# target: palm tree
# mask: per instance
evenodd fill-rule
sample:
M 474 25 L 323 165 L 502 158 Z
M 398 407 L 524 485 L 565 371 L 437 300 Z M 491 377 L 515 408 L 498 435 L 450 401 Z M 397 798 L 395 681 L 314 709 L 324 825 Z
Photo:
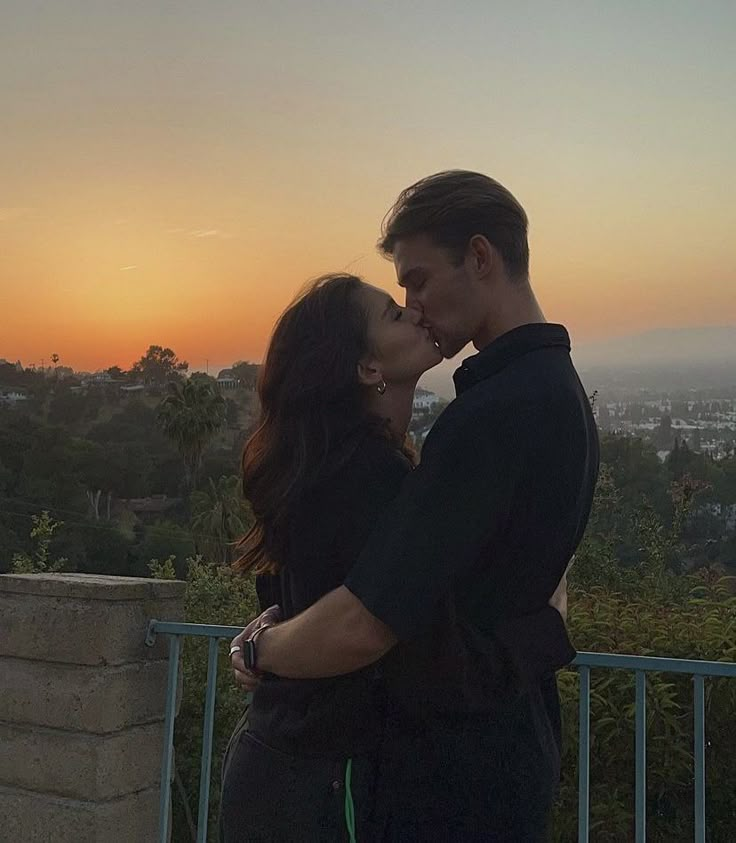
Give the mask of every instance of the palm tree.
M 251 526 L 253 519 L 250 509 L 242 497 L 239 478 L 235 476 L 221 476 L 217 483 L 210 479 L 207 490 L 195 492 L 191 495 L 192 531 L 198 551 L 207 559 L 225 564 L 229 562 L 233 543 L 243 536 Z
M 210 380 L 191 378 L 183 382 L 169 382 L 168 387 L 168 394 L 159 405 L 157 417 L 164 434 L 175 442 L 184 461 L 185 475 L 185 485 L 190 492 L 195 489 L 201 464 L 203 451 L 208 443 L 224 423 L 226 411 L 225 401 L 215 383 Z

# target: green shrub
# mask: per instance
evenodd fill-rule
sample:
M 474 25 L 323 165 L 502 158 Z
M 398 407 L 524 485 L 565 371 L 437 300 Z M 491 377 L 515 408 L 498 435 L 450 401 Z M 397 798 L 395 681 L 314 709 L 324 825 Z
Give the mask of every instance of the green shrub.
M 736 601 L 727 579 L 676 578 L 690 587 L 687 596 L 673 602 L 671 591 L 659 592 L 645 576 L 636 583 L 632 576 L 625 594 L 597 588 L 572 592 L 569 625 L 577 649 L 587 651 L 736 662 Z M 694 760 L 693 729 L 693 678 L 674 674 L 647 674 L 647 840 L 667 842 L 693 839 Z M 591 748 L 590 771 L 591 839 L 597 843 L 622 843 L 633 839 L 635 767 L 634 753 L 635 681 L 633 672 L 591 669 Z M 714 843 L 733 841 L 736 810 L 736 765 L 732 764 L 736 745 L 733 723 L 736 706 L 736 679 L 706 679 L 706 793 L 708 840 Z M 554 822 L 554 840 L 563 843 L 577 839 L 578 687 L 577 670 L 567 670 L 560 673 L 559 683 L 563 709 L 563 779 Z
M 172 791 L 173 815 L 173 843 L 191 843 L 190 822 L 186 814 L 189 810 L 196 826 L 198 804 L 205 694 L 207 679 L 208 639 L 189 636 L 183 639 L 181 672 L 183 681 L 183 691 L 180 710 L 175 723 L 175 762 L 178 779 Z M 259 612 L 253 578 L 233 574 L 230 568 L 204 562 L 200 556 L 188 560 L 185 618 L 186 622 L 213 625 L 244 625 Z M 215 831 L 219 804 L 221 777 L 220 765 L 229 738 L 245 707 L 245 694 L 234 685 L 227 649 L 230 640 L 220 643 L 218 663 L 209 809 L 210 817 L 208 838 L 214 842 L 217 838 Z M 153 575 L 173 579 L 173 568 L 169 561 L 151 566 Z

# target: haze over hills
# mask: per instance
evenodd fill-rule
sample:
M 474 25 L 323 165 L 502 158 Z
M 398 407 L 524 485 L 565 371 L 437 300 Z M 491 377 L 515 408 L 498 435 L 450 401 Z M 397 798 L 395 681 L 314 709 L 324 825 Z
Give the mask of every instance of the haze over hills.
M 584 382 L 598 389 L 600 380 L 607 381 L 614 376 L 617 381 L 622 378 L 637 386 L 646 385 L 665 388 L 711 386 L 719 383 L 736 384 L 736 325 L 684 328 L 658 329 L 635 335 L 618 337 L 575 345 L 573 349 L 573 358 Z M 461 360 L 475 352 L 471 346 L 452 360 L 444 361 L 421 378 L 420 385 L 446 398 L 454 397 L 452 374 Z
M 636 368 L 642 366 L 653 367 L 683 365 L 700 367 L 709 365 L 720 366 L 728 363 L 736 365 L 736 326 L 706 326 L 708 327 L 660 329 L 636 335 L 609 339 L 604 341 L 582 344 L 574 350 L 575 358 L 581 368 L 590 368 L 598 366 Z

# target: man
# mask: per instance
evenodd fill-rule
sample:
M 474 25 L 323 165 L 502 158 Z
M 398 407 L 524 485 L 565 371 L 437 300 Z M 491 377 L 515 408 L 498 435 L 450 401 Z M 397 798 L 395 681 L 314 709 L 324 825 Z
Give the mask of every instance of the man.
M 390 806 L 385 840 L 543 841 L 559 770 L 558 700 L 552 672 L 573 658 L 562 620 L 553 609 L 544 611 L 582 537 L 588 519 L 598 468 L 598 441 L 591 408 L 569 357 L 569 338 L 563 326 L 547 324 L 529 282 L 526 212 L 507 189 L 485 175 L 455 170 L 431 176 L 404 190 L 385 221 L 380 249 L 393 260 L 408 306 L 416 308 L 445 357 L 453 357 L 471 340 L 478 352 L 455 372 L 456 398 L 437 421 L 424 444 L 420 466 L 410 475 L 343 586 L 285 624 L 256 623 L 232 643 L 246 650 L 245 664 L 237 649 L 232 660 L 238 680 L 253 688 L 253 669 L 292 678 L 326 677 L 352 671 L 376 661 L 402 642 L 384 662 L 390 691 L 398 702 L 390 733 L 391 776 L 402 796 Z M 490 668 L 498 641 L 504 648 L 516 679 Z

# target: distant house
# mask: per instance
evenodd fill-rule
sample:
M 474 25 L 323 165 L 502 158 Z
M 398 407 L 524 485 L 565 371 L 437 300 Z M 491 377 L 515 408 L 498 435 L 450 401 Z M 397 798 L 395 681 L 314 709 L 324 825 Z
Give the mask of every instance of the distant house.
M 99 384 L 108 384 L 113 383 L 114 379 L 113 378 L 108 371 L 98 371 L 91 375 L 90 380 L 92 383 Z
M 24 389 L 16 387 L 0 387 L 0 403 L 7 404 L 13 406 L 19 402 L 25 401 L 28 399 L 28 395 Z
M 222 369 L 218 375 L 216 380 L 218 385 L 222 389 L 228 390 L 237 388 L 238 384 L 238 380 L 234 375 L 232 369 Z
M 134 394 L 142 394 L 145 390 L 145 386 L 142 384 L 135 384 L 131 385 L 125 385 L 120 387 L 120 392 L 127 395 Z
M 440 401 L 439 397 L 433 392 L 418 387 L 414 395 L 413 406 L 413 411 L 427 411 Z
M 114 511 L 118 514 L 123 511 L 131 512 L 138 517 L 144 519 L 148 517 L 152 518 L 162 515 L 181 504 L 182 498 L 171 498 L 164 494 L 160 494 L 142 498 L 120 499 L 115 500 Z

